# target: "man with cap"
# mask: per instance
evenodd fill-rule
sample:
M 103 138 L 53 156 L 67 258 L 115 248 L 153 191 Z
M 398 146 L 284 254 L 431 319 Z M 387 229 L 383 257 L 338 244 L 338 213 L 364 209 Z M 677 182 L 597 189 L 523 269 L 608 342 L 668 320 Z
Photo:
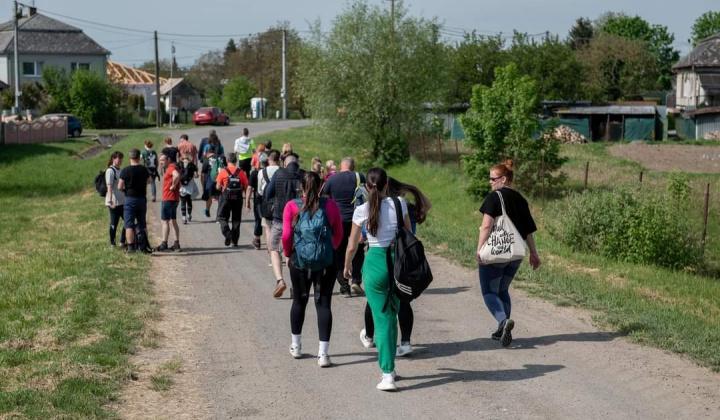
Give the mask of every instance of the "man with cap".
M 266 153 L 262 152 L 257 154 L 258 167 L 254 168 L 250 174 L 248 187 L 247 187 L 245 203 L 248 210 L 252 208 L 255 220 L 253 245 L 257 251 L 261 246 L 261 237 L 263 232 L 262 221 L 262 216 L 260 211 L 260 207 L 262 203 L 262 196 L 258 192 L 258 184 L 260 171 L 268 167 L 268 157 Z

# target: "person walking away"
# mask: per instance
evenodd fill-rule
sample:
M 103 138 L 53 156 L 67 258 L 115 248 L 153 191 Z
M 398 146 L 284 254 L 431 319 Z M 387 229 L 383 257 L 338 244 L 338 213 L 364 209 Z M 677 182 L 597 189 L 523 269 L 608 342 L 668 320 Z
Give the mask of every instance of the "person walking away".
M 408 231 L 411 227 L 406 202 L 402 197 L 398 198 L 401 209 L 396 208 L 392 198 L 388 197 L 388 176 L 382 168 L 373 168 L 368 171 L 366 184 L 369 195 L 368 201 L 355 209 L 352 221 L 352 228 L 344 261 L 344 277 L 349 280 L 353 278 L 353 262 L 364 227 L 366 228 L 369 247 L 362 269 L 365 282 L 367 299 L 370 306 L 375 327 L 375 341 L 378 351 L 378 362 L 383 375 L 376 388 L 385 391 L 395 391 L 395 360 L 398 329 L 397 320 L 399 300 L 395 294 L 390 295 L 389 285 L 390 277 L 388 270 L 388 252 L 393 260 L 395 254 L 388 248 L 394 240 L 398 221 L 397 212 L 401 212 L 403 222 Z M 389 299 L 389 305 L 384 305 Z
M 257 149 L 253 155 L 252 159 L 251 160 L 251 170 L 254 169 L 259 169 L 259 163 L 258 159 L 261 153 L 267 155 L 267 152 L 265 147 L 264 144 L 261 144 L 257 146 Z
M 427 214 L 431 207 L 429 199 L 415 186 L 403 183 L 391 177 L 388 180 L 388 196 L 393 197 L 404 197 L 408 193 L 412 195 L 414 202 L 410 203 L 406 202 L 413 235 L 415 234 L 417 224 L 421 224 L 426 220 Z M 396 356 L 401 357 L 410 355 L 413 351 L 411 343 L 411 338 L 414 322 L 414 314 L 410 302 L 402 302 L 401 300 L 398 315 L 401 339 L 396 351 Z M 361 341 L 366 348 L 374 347 L 374 325 L 370 306 L 366 303 L 365 314 L 365 329 L 361 330 L 360 337 Z
M 183 224 L 188 224 L 192 219 L 192 211 L 193 205 L 192 201 L 199 195 L 198 187 L 194 179 L 198 177 L 198 169 L 193 160 L 197 155 L 193 153 L 185 152 L 180 165 L 180 171 L 181 175 L 180 182 L 180 189 L 181 211 L 183 218 Z
M 323 188 L 322 195 L 333 199 L 340 208 L 343 224 L 344 235 L 339 247 L 337 248 L 336 263 L 338 265 L 337 274 L 340 295 L 346 298 L 351 297 L 351 291 L 359 295 L 364 293 L 361 285 L 362 281 L 361 270 L 364 258 L 364 247 L 358 247 L 357 251 L 353 260 L 353 278 L 351 284 L 344 278 L 342 270 L 348 245 L 348 240 L 352 227 L 353 214 L 356 207 L 362 204 L 362 199 L 356 196 L 360 188 L 365 186 L 365 178 L 362 174 L 355 172 L 355 164 L 353 158 L 346 157 L 341 160 L 340 172 L 328 178 Z
M 324 170 L 322 162 L 319 158 L 315 157 L 312 159 L 311 166 L 311 171 L 316 173 L 320 176 L 321 180 L 325 181 Z
M 177 223 L 177 210 L 180 199 L 180 191 L 181 177 L 180 170 L 177 164 L 171 161 L 169 156 L 163 153 L 160 157 L 160 162 L 165 172 L 163 179 L 163 191 L 161 205 L 161 215 L 162 233 L 163 239 L 161 245 L 155 250 L 160 251 L 181 251 L 179 240 L 179 227 Z M 168 243 L 170 227 L 171 225 L 174 233 L 174 242 L 172 248 L 168 247 Z
M 243 128 L 243 135 L 239 138 L 235 140 L 234 150 L 237 155 L 238 163 L 239 167 L 245 172 L 246 177 L 249 177 L 249 173 L 251 168 L 251 161 L 256 148 L 254 140 L 249 137 L 249 131 L 247 128 Z
M 118 188 L 120 171 L 124 154 L 119 151 L 114 151 L 111 155 L 107 164 L 107 169 L 105 173 L 105 180 L 107 187 L 107 191 L 105 203 L 109 211 L 110 223 L 109 234 L 111 247 L 116 247 L 116 233 L 120 218 L 124 220 L 123 210 L 124 211 L 125 194 Z M 126 234 L 124 228 L 121 232 L 120 244 L 124 247 L 126 243 Z
M 200 164 L 204 163 L 205 155 L 205 148 L 209 141 L 209 137 L 216 136 L 216 133 L 214 129 L 210 129 L 208 137 L 203 138 L 197 148 L 197 157 Z
M 292 144 L 290 143 L 284 143 L 282 149 L 280 157 L 280 161 L 284 164 L 285 158 L 289 155 L 293 153 L 293 151 Z
M 222 233 L 225 238 L 225 246 L 233 245 L 237 248 L 239 238 L 243 204 L 242 193 L 248 185 L 248 181 L 243 171 L 237 167 L 237 156 L 234 152 L 229 155 L 229 164 L 219 172 L 216 179 L 216 189 L 221 192 L 221 197 L 218 209 L 218 219 Z M 232 219 L 232 228 L 229 227 L 230 219 Z
M 212 134 L 208 139 L 208 141 L 204 148 L 203 152 L 206 156 L 211 149 L 217 157 L 225 155 L 223 146 L 219 138 L 216 134 Z
M 141 154 L 143 163 L 150 175 L 152 201 L 155 202 L 156 200 L 156 186 L 155 181 L 160 179 L 158 171 L 159 160 L 156 151 L 152 149 L 154 145 L 152 141 L 146 140 L 144 143 L 144 149 Z
M 336 170 L 336 165 L 334 161 L 332 160 L 328 160 L 325 164 L 325 180 L 327 181 L 328 178 L 338 172 Z
M 131 253 L 139 249 L 143 252 L 147 253 L 151 253 L 152 249 L 147 246 L 146 216 L 147 206 L 147 185 L 150 184 L 150 174 L 144 165 L 140 164 L 141 152 L 137 149 L 132 149 L 129 153 L 130 165 L 122 169 L 119 176 L 118 189 L 124 192 L 125 196 L 125 202 L 123 210 L 123 217 L 125 226 L 127 245 L 126 252 Z
M 169 157 L 171 163 L 177 163 L 178 148 L 173 146 L 172 145 L 172 137 L 169 136 L 165 138 L 164 142 L 166 146 L 162 149 L 161 153 Z
M 298 156 L 294 154 L 290 154 L 285 159 L 285 167 L 277 169 L 264 191 L 264 199 L 274 200 L 273 211 L 273 220 L 271 226 L 271 232 L 267 247 L 270 251 L 273 270 L 276 277 L 276 288 L 273 294 L 275 298 L 280 298 L 287 287 L 283 278 L 281 257 L 280 253 L 282 244 L 283 216 L 283 212 L 286 205 L 290 200 L 301 197 L 300 185 L 300 181 L 304 175 L 304 170 L 300 169 L 298 162 Z
M 275 173 L 279 168 L 279 152 L 276 150 L 271 150 L 268 154 L 268 166 L 260 171 L 258 177 L 258 185 L 257 192 L 260 197 L 261 206 L 260 211 L 263 227 L 265 234 L 268 253 L 270 257 L 270 266 L 274 267 L 272 263 L 271 240 L 271 231 L 273 219 L 274 200 L 264 197 L 265 190 L 270 181 L 273 177 Z M 282 278 L 282 270 L 279 277 Z
M 260 171 L 267 168 L 268 164 L 268 156 L 264 153 L 258 153 L 258 161 L 261 168 L 255 168 L 251 171 L 248 186 L 246 192 L 246 198 L 245 202 L 248 210 L 252 209 L 255 223 L 253 235 L 254 233 L 253 245 L 256 250 L 260 250 L 261 246 L 261 237 L 263 233 L 263 219 L 261 214 L 262 196 L 258 192 L 258 188 Z M 262 147 L 264 149 L 263 144 L 258 147 Z
M 515 323 L 510 317 L 511 313 L 511 300 L 509 292 L 509 287 L 521 264 L 522 260 L 494 264 L 483 261 L 481 255 L 481 249 L 488 241 L 496 218 L 505 214 L 512 222 L 529 248 L 530 252 L 529 262 L 533 270 L 539 268 L 541 264 L 534 241 L 533 234 L 537 229 L 527 202 L 523 196 L 513 188 L 513 180 L 514 176 L 511 159 L 506 162 L 493 166 L 490 171 L 490 184 L 492 191 L 485 199 L 480 209 L 483 214 L 483 219 L 478 241 L 477 258 L 480 284 L 485 304 L 498 323 L 497 330 L 490 336 L 496 340 L 500 340 L 503 347 L 509 347 L 512 341 L 512 333 Z
M 206 203 L 204 213 L 206 217 L 210 218 L 210 211 L 213 201 L 218 201 L 219 196 L 219 192 L 216 187 L 216 181 L 219 171 L 225 166 L 222 159 L 225 156 L 216 156 L 214 148 L 208 151 L 206 158 L 201 170 L 201 183 L 203 184 L 204 188 L 202 199 Z
M 177 147 L 178 153 L 178 162 L 185 158 L 186 154 L 190 154 L 191 158 L 191 161 L 197 169 L 198 163 L 197 155 L 198 153 L 196 146 L 190 142 L 187 134 L 182 134 L 180 137 L 180 142 Z
M 263 143 L 264 147 L 265 145 L 266 153 L 269 153 L 269 151 L 273 150 L 272 147 L 272 142 L 271 140 L 267 140 Z
M 317 360 L 320 367 L 327 367 L 332 364 L 328 352 L 332 326 L 331 300 L 335 279 L 334 249 L 339 245 L 342 237 L 342 225 L 339 207 L 330 199 L 320 196 L 322 178 L 313 172 L 305 172 L 301 180 L 302 198 L 297 198 L 288 202 L 283 211 L 283 223 L 282 238 L 284 254 L 288 258 L 287 263 L 294 292 L 290 316 L 292 341 L 289 353 L 298 360 L 302 355 L 301 335 L 308 301 L 310 285 L 314 286 L 314 298 L 318 321 L 319 347 Z

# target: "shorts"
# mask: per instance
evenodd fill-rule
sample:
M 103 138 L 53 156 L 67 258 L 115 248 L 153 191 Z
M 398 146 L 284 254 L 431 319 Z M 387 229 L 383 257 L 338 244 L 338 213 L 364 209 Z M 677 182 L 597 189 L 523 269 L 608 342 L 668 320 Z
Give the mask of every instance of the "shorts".
M 262 225 L 268 228 L 269 230 L 272 226 L 272 219 L 268 219 L 263 217 L 261 217 L 262 221 Z
M 146 222 L 147 200 L 146 198 L 132 197 L 126 197 L 125 205 L 123 207 L 123 213 L 124 225 L 126 229 L 132 229 L 136 228 L 141 231 L 146 229 Z
M 282 239 L 283 223 L 278 221 L 273 220 L 271 223 L 270 239 L 268 245 L 268 251 L 282 252 Z
M 161 201 L 161 220 L 166 221 L 173 220 L 177 220 L 177 209 L 180 201 Z

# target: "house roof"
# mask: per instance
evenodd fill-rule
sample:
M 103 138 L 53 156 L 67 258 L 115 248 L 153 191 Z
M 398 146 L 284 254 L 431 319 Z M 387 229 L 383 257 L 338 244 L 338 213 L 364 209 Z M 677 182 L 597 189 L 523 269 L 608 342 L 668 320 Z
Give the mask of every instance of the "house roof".
M 712 107 L 700 108 L 686 111 L 685 114 L 691 116 L 709 114 L 720 114 L 720 106 L 716 106 Z
M 613 105 L 609 106 L 583 107 L 574 107 L 567 109 L 557 111 L 558 114 L 585 115 L 603 115 L 607 114 L 618 115 L 655 115 L 656 111 L 655 106 L 634 106 Z
M 684 68 L 701 67 L 720 67 L 720 32 L 701 41 L 691 52 L 672 67 L 673 71 Z
M 107 78 L 113 82 L 126 85 L 155 84 L 155 76 L 154 74 L 137 69 L 129 67 L 113 61 L 107 60 Z M 159 81 L 161 85 L 166 83 L 167 79 L 160 77 Z
M 165 83 L 160 86 L 160 92 L 161 96 L 163 96 L 167 94 L 181 83 L 182 83 L 184 79 L 182 78 L 171 78 L 173 79 L 168 79 Z
M 31 16 L 26 16 L 19 19 L 18 37 L 19 51 L 24 54 L 67 54 L 90 55 L 107 55 L 111 52 L 101 46 L 80 29 L 38 13 Z M 14 52 L 14 44 L 13 21 L 0 24 L 0 54 L 8 54 Z

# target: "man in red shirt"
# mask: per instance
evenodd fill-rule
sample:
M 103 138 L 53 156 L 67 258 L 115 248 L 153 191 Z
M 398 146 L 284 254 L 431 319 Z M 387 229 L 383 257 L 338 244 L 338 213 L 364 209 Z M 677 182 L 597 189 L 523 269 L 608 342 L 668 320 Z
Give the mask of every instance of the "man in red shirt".
M 163 240 L 162 244 L 155 250 L 160 251 L 180 251 L 179 236 L 179 227 L 177 223 L 177 210 L 180 198 L 180 171 L 176 163 L 172 162 L 169 157 L 163 153 L 160 157 L 160 164 L 165 170 L 162 187 L 161 217 Z M 168 247 L 169 232 L 171 222 L 172 224 L 175 237 L 175 241 L 172 248 Z
M 177 161 L 180 162 L 184 158 L 186 154 L 189 154 L 192 161 L 197 168 L 198 164 L 198 151 L 196 146 L 190 142 L 187 134 L 182 134 L 180 137 L 180 142 L 177 147 L 178 151 L 178 156 Z
M 228 158 L 228 166 L 219 171 L 216 180 L 216 189 L 221 192 L 220 202 L 218 210 L 218 220 L 220 224 L 222 234 L 225 238 L 225 246 L 237 246 L 239 238 L 243 203 L 242 193 L 248 185 L 248 181 L 244 171 L 237 167 L 237 154 L 231 153 Z M 229 227 L 229 221 L 232 217 L 232 228 Z

